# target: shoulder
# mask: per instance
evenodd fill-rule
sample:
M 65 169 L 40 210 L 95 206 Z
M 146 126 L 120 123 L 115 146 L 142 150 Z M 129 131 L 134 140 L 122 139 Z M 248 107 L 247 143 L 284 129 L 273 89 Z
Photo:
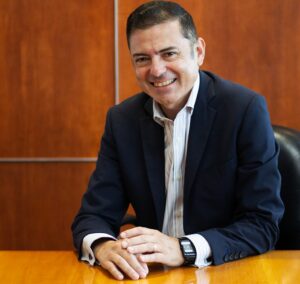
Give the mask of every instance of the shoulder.
M 113 106 L 108 110 L 107 117 L 107 121 L 108 121 L 116 126 L 121 127 L 132 126 L 138 124 L 140 119 L 146 116 L 150 116 L 149 111 L 152 111 L 152 100 L 147 94 L 143 93 L 139 93 L 125 100 L 118 104 Z M 145 111 L 147 107 L 148 111 Z
M 205 82 L 207 82 L 210 95 L 210 105 L 216 108 L 220 108 L 220 107 L 224 110 L 232 111 L 237 110 L 242 110 L 246 108 L 254 102 L 265 105 L 265 101 L 264 97 L 255 91 L 242 85 L 232 81 L 223 78 L 211 72 L 204 71 L 206 72 L 201 72 Z
M 146 103 L 150 100 L 150 98 L 147 94 L 143 93 L 139 93 L 135 95 L 126 99 L 118 104 L 113 106 L 110 108 L 110 112 L 114 114 L 125 115 L 130 115 L 135 114 L 135 115 L 146 112 L 145 111 L 145 107 Z

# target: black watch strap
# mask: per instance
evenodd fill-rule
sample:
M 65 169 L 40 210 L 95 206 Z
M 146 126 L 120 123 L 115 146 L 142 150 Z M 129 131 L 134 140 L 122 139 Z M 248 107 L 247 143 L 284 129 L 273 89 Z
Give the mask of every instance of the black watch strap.
M 196 257 L 196 249 L 192 241 L 189 239 L 185 237 L 181 237 L 183 238 L 179 238 L 179 243 L 182 254 L 184 258 L 184 265 L 191 265 L 195 263 Z

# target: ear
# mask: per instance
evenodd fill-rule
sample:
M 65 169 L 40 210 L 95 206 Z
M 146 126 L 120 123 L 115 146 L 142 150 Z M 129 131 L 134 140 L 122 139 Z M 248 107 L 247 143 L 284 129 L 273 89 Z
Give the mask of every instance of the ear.
M 203 64 L 205 56 L 205 43 L 204 39 L 199 37 L 197 41 L 196 48 L 197 60 L 199 68 L 202 64 Z

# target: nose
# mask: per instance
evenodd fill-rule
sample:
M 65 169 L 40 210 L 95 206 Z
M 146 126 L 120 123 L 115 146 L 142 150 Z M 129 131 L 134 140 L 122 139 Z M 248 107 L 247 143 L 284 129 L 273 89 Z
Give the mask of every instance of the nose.
M 151 75 L 155 77 L 159 77 L 166 72 L 166 65 L 164 61 L 161 58 L 157 57 L 156 58 L 152 58 L 150 73 Z

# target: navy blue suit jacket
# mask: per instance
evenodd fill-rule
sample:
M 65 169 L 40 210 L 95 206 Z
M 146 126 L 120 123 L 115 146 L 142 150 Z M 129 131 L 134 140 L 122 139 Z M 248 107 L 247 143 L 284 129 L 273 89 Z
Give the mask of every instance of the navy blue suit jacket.
M 186 234 L 198 233 L 205 237 L 211 247 L 213 264 L 220 264 L 224 262 L 264 252 L 273 248 L 278 238 L 279 233 L 278 224 L 283 214 L 283 204 L 280 198 L 280 176 L 277 165 L 278 149 L 274 137 L 265 101 L 263 97 L 244 87 L 222 79 L 212 73 L 200 71 L 200 87 L 191 121 L 186 166 L 184 193 L 184 229 Z M 86 234 L 100 232 L 117 236 L 122 218 L 126 211 L 130 202 L 134 208 L 139 226 L 162 230 L 166 197 L 164 180 L 164 129 L 153 120 L 152 100 L 145 92 L 130 98 L 109 110 L 96 168 L 91 178 L 87 191 L 83 197 L 81 207 L 72 226 L 75 247 L 80 252 L 82 240 Z

